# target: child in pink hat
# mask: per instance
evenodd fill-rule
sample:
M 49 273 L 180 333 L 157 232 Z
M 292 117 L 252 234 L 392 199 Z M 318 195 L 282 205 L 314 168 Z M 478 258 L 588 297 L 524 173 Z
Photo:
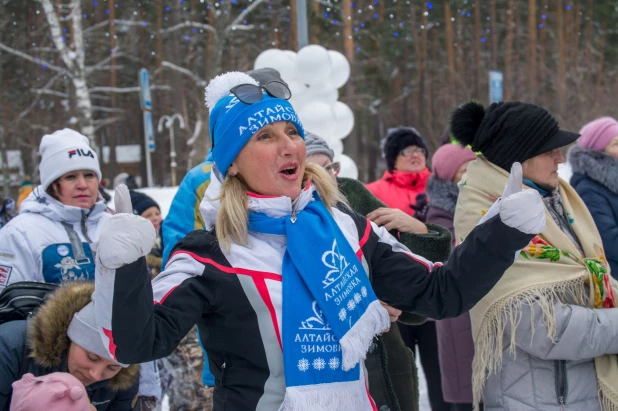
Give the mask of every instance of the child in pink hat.
M 46 411 L 96 411 L 96 409 L 91 403 L 84 387 L 80 381 L 68 373 L 56 372 L 45 376 L 37 377 L 30 373 L 24 375 L 21 380 L 16 381 L 12 385 L 13 389 L 10 409 L 13 411 L 39 411 L 44 409 Z

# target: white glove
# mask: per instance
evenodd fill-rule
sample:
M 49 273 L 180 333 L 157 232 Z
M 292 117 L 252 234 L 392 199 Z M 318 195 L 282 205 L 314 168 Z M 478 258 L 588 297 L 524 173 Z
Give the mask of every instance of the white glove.
M 502 197 L 496 201 L 480 221 L 479 225 L 496 215 L 499 214 L 502 222 L 506 225 L 527 234 L 539 234 L 546 230 L 546 221 L 545 206 L 539 193 L 535 190 L 523 190 L 523 171 L 520 163 L 514 163 Z
M 113 216 L 103 225 L 99 239 L 96 257 L 97 263 L 110 270 L 114 270 L 131 263 L 150 252 L 156 240 L 156 232 L 152 223 L 148 220 L 133 214 L 129 191 L 126 185 L 122 184 L 116 187 L 114 201 L 117 214 Z

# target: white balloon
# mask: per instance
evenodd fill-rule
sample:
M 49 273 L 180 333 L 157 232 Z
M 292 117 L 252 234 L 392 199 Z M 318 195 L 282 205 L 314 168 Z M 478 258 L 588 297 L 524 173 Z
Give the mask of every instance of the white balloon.
M 333 104 L 338 101 L 339 95 L 338 91 L 330 82 L 325 82 L 321 83 L 315 84 L 309 86 L 307 95 L 305 97 L 306 100 L 311 101 L 322 101 L 328 104 Z
M 339 139 L 342 139 L 348 136 L 354 128 L 355 120 L 353 111 L 344 102 L 336 101 L 333 106 L 333 110 L 335 113 L 337 126 L 333 134 L 333 136 Z
M 284 53 L 293 60 L 296 61 L 297 53 L 295 51 L 289 50 L 284 50 Z
M 343 150 L 343 143 L 341 140 L 337 139 L 331 142 L 328 142 L 329 147 L 333 150 L 334 154 L 335 157 L 339 159 L 342 154 Z
M 351 70 L 350 64 L 345 56 L 341 53 L 333 50 L 329 50 L 328 53 L 330 57 L 332 63 L 332 67 L 330 76 L 329 81 L 337 88 L 341 88 L 348 80 L 350 76 Z
M 297 75 L 299 79 L 309 85 L 322 83 L 329 79 L 331 72 L 332 63 L 328 52 L 324 47 L 316 45 L 310 45 L 302 48 L 297 54 L 296 63 Z
M 255 61 L 254 66 L 255 69 L 264 68 L 266 67 L 276 69 L 280 74 L 283 80 L 287 82 L 294 80 L 296 77 L 296 63 L 294 59 L 284 51 L 277 49 L 268 49 L 259 54 Z
M 303 104 L 297 112 L 305 130 L 316 134 L 319 136 L 327 136 L 332 134 L 336 127 L 335 115 L 330 105 L 319 101 L 311 101 Z
M 282 50 L 276 49 L 267 49 L 259 54 L 254 63 L 254 69 L 258 69 L 267 67 L 274 68 L 271 64 L 271 62 L 281 56 L 284 56 L 285 54 Z
M 300 100 L 292 98 L 292 99 L 289 100 L 289 102 L 297 114 L 301 111 L 306 102 L 304 100 Z
M 338 160 L 341 164 L 341 170 L 339 174 L 340 177 L 345 177 L 354 179 L 358 179 L 358 168 L 353 159 L 343 153 Z
M 304 100 L 309 90 L 307 86 L 303 83 L 300 81 L 296 80 L 292 80 L 292 81 L 287 82 L 290 90 L 292 94 L 292 99 L 297 100 Z

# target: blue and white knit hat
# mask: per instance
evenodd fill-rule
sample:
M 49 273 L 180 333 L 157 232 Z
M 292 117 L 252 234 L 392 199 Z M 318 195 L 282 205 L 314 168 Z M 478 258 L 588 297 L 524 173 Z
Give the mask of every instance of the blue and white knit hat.
M 245 73 L 237 72 L 228 72 L 214 78 L 206 88 L 206 104 L 210 111 L 209 127 L 213 149 L 213 159 L 219 171 L 225 176 L 228 169 L 239 153 L 252 136 L 260 129 L 269 124 L 282 121 L 293 123 L 297 128 L 300 135 L 304 140 L 304 130 L 299 118 L 289 102 L 283 99 L 273 97 L 264 92 L 262 100 L 254 104 L 245 104 L 229 91 L 234 87 L 241 84 L 248 84 L 259 85 L 254 79 Z

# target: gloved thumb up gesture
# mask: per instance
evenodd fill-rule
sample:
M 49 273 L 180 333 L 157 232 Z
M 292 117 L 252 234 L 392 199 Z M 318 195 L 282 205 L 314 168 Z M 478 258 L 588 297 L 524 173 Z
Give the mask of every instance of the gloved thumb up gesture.
M 97 265 L 100 264 L 105 268 L 114 270 L 135 261 L 139 258 L 146 255 L 151 251 L 156 239 L 156 232 L 152 223 L 148 220 L 133 214 L 129 191 L 126 185 L 122 184 L 116 187 L 114 201 L 117 214 L 113 216 L 103 225 L 96 250 Z
M 545 231 L 546 225 L 546 219 L 545 206 L 540 195 L 537 190 L 523 190 L 523 173 L 521 163 L 514 163 L 511 169 L 511 172 L 501 198 L 496 201 L 481 220 L 479 225 L 498 214 L 503 223 L 524 233 L 536 235 Z

